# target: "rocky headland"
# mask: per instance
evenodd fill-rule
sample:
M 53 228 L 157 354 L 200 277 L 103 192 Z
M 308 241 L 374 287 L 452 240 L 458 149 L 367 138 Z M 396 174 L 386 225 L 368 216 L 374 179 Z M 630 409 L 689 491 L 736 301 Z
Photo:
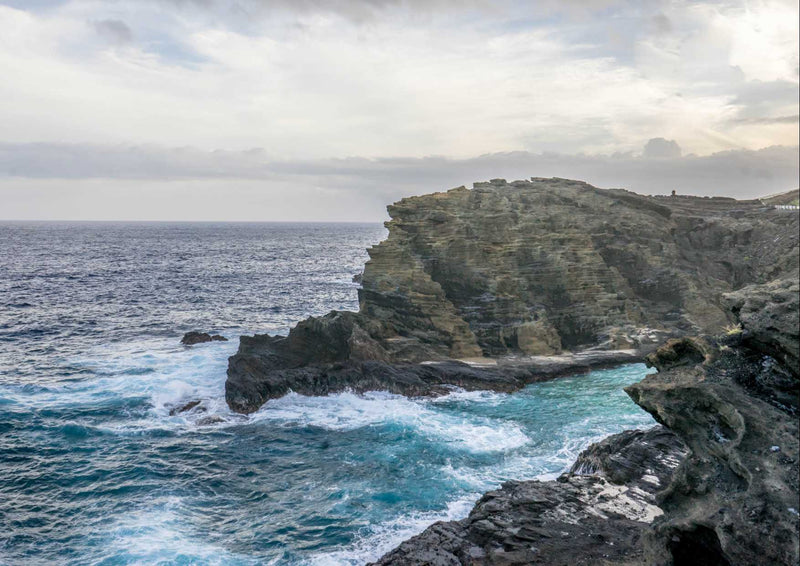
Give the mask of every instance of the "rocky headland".
M 286 337 L 263 335 L 241 338 L 239 352 L 230 359 L 225 399 L 234 411 L 248 413 L 291 390 L 318 396 L 338 391 L 380 389 L 411 395 L 439 394 L 448 384 L 470 389 L 514 390 L 531 382 L 602 365 L 639 359 L 669 337 L 718 332 L 733 322 L 722 296 L 750 284 L 765 283 L 798 270 L 798 214 L 776 210 L 758 200 L 745 201 L 723 198 L 641 196 L 624 190 L 601 190 L 579 181 L 534 178 L 530 181 L 494 181 L 406 199 L 389 206 L 388 238 L 370 249 L 359 289 L 360 312 L 336 312 L 302 321 Z
M 226 398 L 233 411 L 248 413 L 291 390 L 311 395 L 379 389 L 410 395 L 437 395 L 453 387 L 513 391 L 529 383 L 595 367 L 642 360 L 659 371 L 626 389 L 629 396 L 661 424 L 648 431 L 627 431 L 592 446 L 556 481 L 513 481 L 483 496 L 465 520 L 437 523 L 380 559 L 378 565 L 505 565 L 542 564 L 709 565 L 798 564 L 799 497 L 798 474 L 800 363 L 797 211 L 780 210 L 759 201 L 688 197 L 647 197 L 621 190 L 602 190 L 578 181 L 536 178 L 530 181 L 476 183 L 475 187 L 404 199 L 389 207 L 388 238 L 370 250 L 362 279 L 359 313 L 337 312 L 300 322 L 287 336 L 245 336 L 229 362 Z

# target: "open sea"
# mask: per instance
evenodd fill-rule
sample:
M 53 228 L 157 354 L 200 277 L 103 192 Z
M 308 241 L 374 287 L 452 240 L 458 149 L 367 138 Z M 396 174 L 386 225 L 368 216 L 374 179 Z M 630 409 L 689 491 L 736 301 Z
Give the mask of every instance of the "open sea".
M 312 398 L 292 394 L 270 402 L 250 417 L 230 413 L 224 401 L 225 370 L 242 334 L 286 332 L 296 321 L 334 309 L 357 310 L 356 284 L 351 281 L 368 257 L 364 249 L 386 236 L 380 224 L 175 223 L 2 223 L 0 230 L 0 565 L 230 564 L 347 565 L 373 560 L 435 521 L 463 518 L 481 494 L 509 479 L 550 478 L 568 468 L 582 449 L 610 433 L 654 424 L 621 390 L 646 374 L 644 365 L 631 365 L 534 385 L 514 394 L 457 391 L 438 399 L 409 399 L 383 392 Z M 178 341 L 187 330 L 218 332 L 231 340 L 185 347 Z M 170 417 L 171 406 L 200 399 L 195 411 Z

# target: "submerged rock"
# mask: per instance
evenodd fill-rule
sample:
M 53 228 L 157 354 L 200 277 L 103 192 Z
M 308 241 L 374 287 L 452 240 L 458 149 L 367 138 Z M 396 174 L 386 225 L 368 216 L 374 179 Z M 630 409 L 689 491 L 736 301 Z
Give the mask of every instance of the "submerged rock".
M 169 413 L 170 416 L 174 416 L 183 413 L 191 411 L 196 409 L 196 410 L 201 412 L 205 411 L 205 408 L 201 406 L 202 400 L 193 400 L 170 408 Z
M 181 340 L 181 344 L 190 345 L 214 341 L 228 341 L 228 339 L 220 335 L 191 331 L 186 333 Z
M 195 424 L 198 426 L 212 426 L 210 425 L 226 422 L 226 419 L 218 415 L 212 415 L 204 417 L 197 420 Z

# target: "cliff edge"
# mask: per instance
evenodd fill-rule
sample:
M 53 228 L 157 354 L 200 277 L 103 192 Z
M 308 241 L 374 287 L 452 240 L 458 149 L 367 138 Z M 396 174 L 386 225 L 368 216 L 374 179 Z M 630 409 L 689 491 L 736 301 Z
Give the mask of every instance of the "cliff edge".
M 495 180 L 423 196 L 407 198 L 389 206 L 388 238 L 370 249 L 359 292 L 359 313 L 337 312 L 300 322 L 287 336 L 242 337 L 238 353 L 229 360 L 226 400 L 233 410 L 246 413 L 291 390 L 312 394 L 378 388 L 411 395 L 436 394 L 446 385 L 511 391 L 533 381 L 560 375 L 571 362 L 570 353 L 587 351 L 573 369 L 630 361 L 669 337 L 719 331 L 731 322 L 722 294 L 777 278 L 798 269 L 798 216 L 752 201 L 717 198 L 644 196 L 622 190 L 601 190 L 579 181 L 535 178 L 529 181 Z

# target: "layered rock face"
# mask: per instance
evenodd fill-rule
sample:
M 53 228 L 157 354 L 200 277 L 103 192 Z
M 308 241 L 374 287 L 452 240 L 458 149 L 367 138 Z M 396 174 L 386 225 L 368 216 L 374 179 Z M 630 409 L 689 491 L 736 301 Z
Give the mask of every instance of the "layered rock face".
M 670 340 L 646 359 L 660 371 L 625 389 L 632 398 L 667 428 L 627 432 L 590 447 L 558 482 L 511 482 L 483 497 L 465 520 L 433 525 L 378 561 L 383 566 L 422 564 L 440 565 L 611 564 L 669 566 L 796 565 L 800 559 L 798 536 L 800 520 L 798 401 L 798 310 L 800 306 L 798 280 L 794 278 L 746 288 L 724 297 L 740 327 L 721 335 Z
M 647 197 L 620 190 L 600 190 L 582 182 L 557 179 L 535 179 L 528 181 L 477 183 L 473 189 L 458 188 L 447 192 L 404 199 L 389 207 L 388 239 L 371 249 L 364 273 L 360 313 L 384 323 L 380 337 L 393 357 L 415 362 L 419 357 L 418 343 L 429 347 L 421 354 L 457 357 L 516 354 L 550 354 L 597 345 L 612 349 L 638 346 L 643 342 L 659 341 L 663 335 L 719 331 L 730 321 L 720 295 L 751 283 L 763 283 L 797 268 L 797 215 L 768 210 L 758 201 L 688 197 Z
M 233 411 L 250 412 L 268 400 L 291 390 L 317 394 L 374 387 L 409 394 L 435 394 L 445 384 L 508 390 L 554 374 L 534 363 L 517 372 L 512 385 L 490 368 L 471 368 L 451 362 L 434 370 L 420 363 L 435 360 L 524 357 L 585 350 L 646 350 L 670 336 L 718 331 L 732 322 L 721 295 L 753 283 L 763 283 L 798 269 L 798 214 L 774 210 L 757 201 L 688 197 L 647 197 L 621 190 L 602 190 L 578 181 L 539 178 L 527 181 L 476 183 L 472 190 L 461 187 L 446 192 L 404 199 L 389 207 L 388 239 L 370 249 L 362 280 L 359 313 L 335 313 L 301 322 L 285 337 L 258 336 L 241 340 L 239 352 L 230 359 L 225 395 Z

